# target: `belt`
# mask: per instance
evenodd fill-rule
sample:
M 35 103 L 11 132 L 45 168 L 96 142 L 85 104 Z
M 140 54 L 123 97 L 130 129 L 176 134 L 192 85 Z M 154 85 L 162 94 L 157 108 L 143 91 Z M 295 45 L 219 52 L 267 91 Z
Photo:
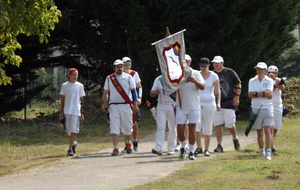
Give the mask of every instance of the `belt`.
M 111 102 L 113 103 L 109 103 L 109 105 L 114 104 L 112 105 L 123 104 L 127 104 L 127 102 L 115 103 Z

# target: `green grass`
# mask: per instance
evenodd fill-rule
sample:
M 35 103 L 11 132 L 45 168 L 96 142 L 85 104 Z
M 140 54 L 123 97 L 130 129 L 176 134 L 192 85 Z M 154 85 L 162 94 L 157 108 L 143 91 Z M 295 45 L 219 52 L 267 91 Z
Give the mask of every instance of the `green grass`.
M 277 149 L 279 152 L 279 156 L 273 156 L 271 161 L 266 160 L 259 157 L 258 145 L 256 143 L 249 145 L 244 149 L 238 152 L 234 151 L 230 151 L 201 162 L 193 162 L 185 165 L 184 169 L 178 171 L 167 177 L 145 185 L 133 188 L 131 189 L 141 189 L 145 190 L 152 189 L 165 189 L 163 190 L 174 189 L 229 189 L 279 189 L 300 189 L 300 162 L 299 139 L 299 132 L 300 130 L 299 119 L 286 119 L 282 130 L 278 132 L 276 140 Z

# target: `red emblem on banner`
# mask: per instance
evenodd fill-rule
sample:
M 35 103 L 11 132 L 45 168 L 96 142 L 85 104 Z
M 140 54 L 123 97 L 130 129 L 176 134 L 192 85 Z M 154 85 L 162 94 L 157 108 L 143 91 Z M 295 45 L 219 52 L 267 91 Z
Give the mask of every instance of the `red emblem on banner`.
M 181 49 L 181 45 L 180 43 L 176 41 L 175 43 L 171 44 L 168 46 L 163 48 L 162 55 L 164 59 L 165 65 L 166 63 L 167 72 L 167 76 L 171 84 L 172 83 L 180 83 L 180 82 L 184 77 L 184 70 L 183 65 L 181 61 L 181 57 L 180 53 Z

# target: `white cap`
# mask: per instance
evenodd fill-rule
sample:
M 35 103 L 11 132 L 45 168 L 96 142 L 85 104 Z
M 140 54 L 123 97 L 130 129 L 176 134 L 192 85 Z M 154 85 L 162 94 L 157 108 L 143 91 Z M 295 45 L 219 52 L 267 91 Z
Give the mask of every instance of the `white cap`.
M 192 61 L 191 57 L 187 54 L 185 54 L 185 60 L 188 61 Z
M 210 62 L 215 63 L 219 63 L 224 62 L 223 58 L 220 56 L 215 56 L 213 60 Z
M 268 67 L 268 72 L 278 72 L 279 71 L 277 67 L 273 65 L 272 65 Z
M 132 60 L 128 57 L 123 57 L 122 60 L 123 62 L 130 61 L 131 63 Z
M 119 59 L 118 59 L 113 63 L 114 67 L 116 65 L 124 65 L 124 63 Z
M 266 69 L 267 71 L 267 66 L 265 62 L 258 62 L 258 64 L 253 68 L 257 68 Z

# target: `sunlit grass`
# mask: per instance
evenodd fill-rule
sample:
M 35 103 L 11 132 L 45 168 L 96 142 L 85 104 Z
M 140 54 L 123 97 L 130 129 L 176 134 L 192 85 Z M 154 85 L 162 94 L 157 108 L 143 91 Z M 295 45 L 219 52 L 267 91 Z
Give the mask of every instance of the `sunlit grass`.
M 223 154 L 220 154 L 208 160 L 186 164 L 184 169 L 177 171 L 173 174 L 165 178 L 133 189 L 141 189 L 145 190 L 156 189 L 187 189 L 245 189 L 300 189 L 300 169 L 299 132 L 300 130 L 299 119 L 286 119 L 282 130 L 278 132 L 276 140 L 277 149 L 279 152 L 279 156 L 273 156 L 271 161 L 266 160 L 259 157 L 258 145 L 256 143 L 249 145 L 244 149 L 240 151 L 229 151 Z

